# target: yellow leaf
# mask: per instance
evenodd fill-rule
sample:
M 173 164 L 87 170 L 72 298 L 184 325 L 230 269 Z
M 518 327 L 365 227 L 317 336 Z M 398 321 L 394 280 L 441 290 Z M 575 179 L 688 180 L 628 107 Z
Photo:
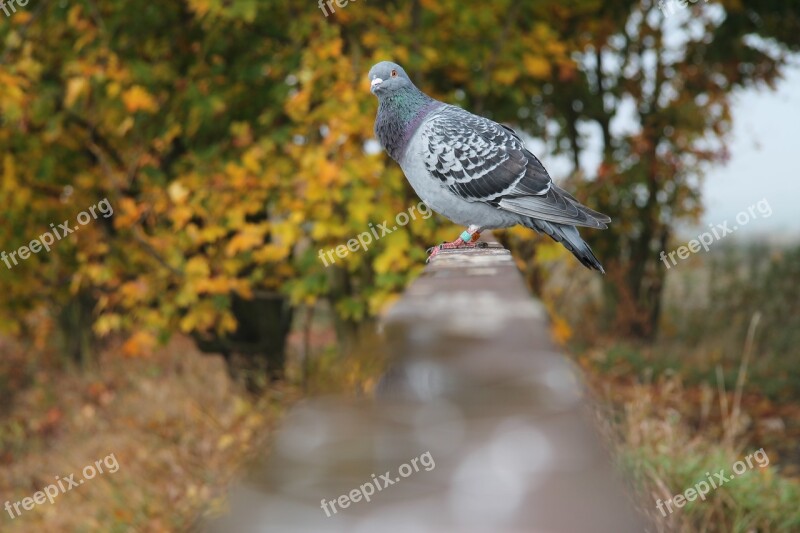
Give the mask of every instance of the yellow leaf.
M 194 330 L 196 326 L 196 322 L 195 317 L 191 312 L 181 319 L 179 326 L 180 330 L 184 333 L 188 333 Z
M 523 59 L 523 65 L 528 74 L 536 78 L 543 79 L 550 77 L 550 64 L 544 57 L 528 54 Z
M 116 98 L 120 94 L 121 90 L 121 85 L 117 82 L 110 82 L 106 87 L 106 92 L 108 96 L 112 98 Z
M 260 263 L 273 263 L 285 259 L 288 255 L 289 251 L 287 247 L 272 244 L 268 244 L 253 254 L 253 258 Z
M 125 197 L 118 201 L 118 206 L 114 218 L 114 223 L 117 228 L 123 228 L 132 226 L 136 223 L 140 216 L 143 208 L 140 208 L 132 198 Z
M 188 4 L 190 8 L 197 13 L 198 17 L 202 18 L 205 14 L 209 12 L 212 3 L 208 0 L 189 0 Z
M 410 246 L 408 234 L 398 232 L 386 238 L 392 241 L 381 254 L 375 259 L 374 268 L 376 273 L 381 274 L 393 271 L 402 271 L 407 268 L 410 264 L 408 253 Z
M 248 224 L 228 242 L 226 249 L 226 254 L 229 258 L 241 251 L 250 250 L 263 244 L 266 227 L 262 225 Z
M 171 183 L 167 190 L 169 196 L 172 201 L 179 204 L 184 202 L 190 192 L 179 182 L 176 181 Z
M 199 281 L 196 286 L 196 290 L 200 293 L 219 294 L 228 294 L 231 290 L 231 282 L 229 279 L 222 277 L 213 277 L 215 278 L 204 279 Z
M 140 300 L 147 291 L 146 283 L 139 281 L 131 281 L 121 284 L 119 291 L 121 298 L 128 303 L 134 303 Z
M 170 216 L 176 229 L 180 229 L 184 227 L 193 216 L 193 212 L 191 208 L 187 206 L 177 206 L 170 211 Z
M 2 189 L 8 191 L 13 191 L 17 186 L 17 181 L 15 159 L 11 153 L 5 153 L 3 160 L 3 168 L 4 166 L 3 174 Z
M 231 314 L 227 313 L 222 317 L 219 329 L 220 333 L 232 333 L 236 331 L 237 325 L 237 321 Z
M 123 102 L 128 112 L 133 113 L 141 110 L 142 111 L 150 113 L 154 113 L 159 110 L 154 98 L 146 89 L 140 86 L 136 85 L 124 92 L 122 96 Z
M 121 324 L 121 316 L 117 314 L 110 314 L 108 315 L 103 315 L 98 318 L 93 327 L 94 332 L 99 336 L 103 336 L 119 328 Z
M 563 318 L 554 315 L 551 328 L 554 340 L 560 345 L 565 345 L 572 335 L 571 329 L 567 323 Z
M 156 344 L 156 340 L 154 336 L 148 332 L 142 331 L 138 331 L 131 336 L 122 346 L 122 352 L 125 357 L 141 357 L 149 355 Z
M 218 450 L 223 451 L 231 446 L 235 441 L 234 437 L 230 434 L 225 434 L 220 437 L 218 444 Z
M 75 77 L 68 80 L 64 102 L 64 106 L 68 108 L 72 106 L 85 90 L 87 86 L 87 79 L 83 77 Z
M 495 71 L 493 76 L 498 83 L 506 85 L 510 85 L 514 83 L 517 79 L 519 75 L 519 69 L 515 68 L 509 68 L 505 69 L 499 69 Z
M 15 15 L 13 20 L 15 24 L 22 25 L 26 25 L 33 17 L 32 13 L 28 11 L 21 11 Z
M 223 227 L 216 225 L 205 227 L 199 231 L 199 236 L 203 242 L 211 243 L 216 241 L 227 234 L 227 230 Z
M 195 278 L 207 278 L 210 274 L 210 268 L 205 258 L 198 256 L 194 256 L 187 263 L 185 270 L 187 276 Z

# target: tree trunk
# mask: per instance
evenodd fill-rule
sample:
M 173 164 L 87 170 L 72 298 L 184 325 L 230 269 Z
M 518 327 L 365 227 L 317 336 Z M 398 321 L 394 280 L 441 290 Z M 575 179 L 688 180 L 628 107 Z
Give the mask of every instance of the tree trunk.
M 91 363 L 97 340 L 92 330 L 93 316 L 92 316 L 96 301 L 88 292 L 82 291 L 70 299 L 59 311 L 57 320 L 64 354 L 70 359 L 85 368 Z
M 221 337 L 205 334 L 195 334 L 194 338 L 199 350 L 209 353 L 222 353 L 234 373 L 233 355 L 238 355 L 243 358 L 245 368 L 250 371 L 254 370 L 265 374 L 271 379 L 280 379 L 284 376 L 286 353 L 286 341 L 291 325 L 294 310 L 285 297 L 277 295 L 256 296 L 248 300 L 233 294 L 232 299 L 232 311 L 237 321 L 237 328 L 234 333 Z

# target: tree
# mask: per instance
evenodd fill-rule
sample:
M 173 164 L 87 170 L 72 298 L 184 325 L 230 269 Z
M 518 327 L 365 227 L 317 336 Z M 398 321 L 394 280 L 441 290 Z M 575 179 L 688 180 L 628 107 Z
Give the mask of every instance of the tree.
M 773 4 L 744 8 L 737 4 L 724 6 L 699 3 L 684 9 L 677 3 L 667 3 L 663 13 L 656 2 L 604 3 L 593 16 L 567 12 L 558 22 L 559 34 L 574 37 L 577 76 L 560 76 L 537 110 L 558 126 L 554 145 L 572 157 L 576 181 L 583 183 L 583 194 L 595 202 L 591 205 L 615 218 L 609 230 L 589 235 L 598 255 L 609 263 L 604 293 L 618 333 L 639 338 L 651 338 L 657 332 L 666 268 L 660 263 L 660 252 L 668 251 L 676 223 L 683 220 L 697 220 L 702 211 L 701 178 L 709 166 L 727 161 L 726 139 L 731 127 L 731 97 L 739 88 L 775 85 L 791 51 L 797 49 L 797 34 L 789 29 L 798 16 L 797 6 Z M 589 129 L 599 133 L 602 145 L 602 163 L 589 179 L 582 179 L 579 167 Z M 631 127 L 613 127 L 617 121 L 627 122 Z
M 537 135 L 549 124 L 557 124 L 556 146 L 580 158 L 583 124 L 598 124 L 605 138 L 605 164 L 584 190 L 592 207 L 608 211 L 618 222 L 593 240 L 602 255 L 613 258 L 607 291 L 619 312 L 630 307 L 648 318 L 626 328 L 641 335 L 655 322 L 662 275 L 652 251 L 669 238 L 672 221 L 699 213 L 698 176 L 704 165 L 724 157 L 723 145 L 702 145 L 705 136 L 722 141 L 728 123 L 731 88 L 775 80 L 784 62 L 748 44 L 743 36 L 753 31 L 752 13 L 765 15 L 756 25 L 768 38 L 795 39 L 784 17 L 770 15 L 779 5 L 736 12 L 722 24 L 707 13 L 697 19 L 705 32 L 684 43 L 682 52 L 663 52 L 665 33 L 653 6 L 579 0 L 569 3 L 497 1 L 468 7 L 454 0 L 415 0 L 374 5 L 355 1 L 328 14 L 290 0 L 189 0 L 164 5 L 90 0 L 64 5 L 42 2 L 0 21 L 0 39 L 5 45 L 0 58 L 0 201 L 5 207 L 0 232 L 0 250 L 15 250 L 44 231 L 107 198 L 114 216 L 102 217 L 10 270 L 0 265 L 0 288 L 8 298 L 0 313 L 4 330 L 44 339 L 59 323 L 66 337 L 80 338 L 71 351 L 86 354 L 93 337 L 126 334 L 125 354 L 137 355 L 176 331 L 190 334 L 206 349 L 259 354 L 277 375 L 282 367 L 285 338 L 295 307 L 330 300 L 343 346 L 424 267 L 425 247 L 453 236 L 456 229 L 418 216 L 361 249 L 322 262 L 325 251 L 342 246 L 376 225 L 394 220 L 418 202 L 396 165 L 374 149 L 372 126 L 377 105 L 365 76 L 373 62 L 389 58 L 403 63 L 426 92 Z M 616 133 L 610 124 L 628 101 L 643 124 L 635 133 Z M 655 66 L 652 72 L 638 63 L 646 58 Z M 613 65 L 627 65 L 619 75 Z
M 176 330 L 191 334 L 205 347 L 227 351 L 247 343 L 270 344 L 274 368 L 281 365 L 283 340 L 293 307 L 328 297 L 334 305 L 343 337 L 351 336 L 355 325 L 375 315 L 423 266 L 426 246 L 451 234 L 432 220 L 416 219 L 369 246 L 325 267 L 317 251 L 335 247 L 418 203 L 395 164 L 368 149 L 376 104 L 367 87 L 366 72 L 376 60 L 393 56 L 429 82 L 425 89 L 448 100 L 465 93 L 480 99 L 516 80 L 528 88 L 547 73 L 549 57 L 567 61 L 564 47 L 554 45 L 544 23 L 515 25 L 509 9 L 531 20 L 532 11 L 510 2 L 467 9 L 457 2 L 415 2 L 376 7 L 356 3 L 328 18 L 289 1 L 273 2 L 191 0 L 167 6 L 99 1 L 59 6 L 48 2 L 0 22 L 5 49 L 0 67 L 4 180 L 0 195 L 7 208 L 0 236 L 3 247 L 13 249 L 55 220 L 73 219 L 79 211 L 106 197 L 114 207 L 113 217 L 96 222 L 15 270 L 0 270 L 0 285 L 12 302 L 1 309 L 7 331 L 22 332 L 31 316 L 47 308 L 52 318 L 81 304 L 80 321 L 60 321 L 65 330 L 89 322 L 96 337 L 125 331 L 127 354 L 138 354 Z M 256 341 L 242 329 L 253 308 L 268 305 L 280 326 Z M 496 27 L 506 28 L 486 46 L 478 38 Z M 517 65 L 522 59 L 535 67 L 533 76 L 517 74 Z M 515 42 L 514 57 L 500 53 L 506 37 Z M 37 321 L 39 331 L 48 331 L 54 321 Z M 64 334 L 84 338 L 84 333 L 66 330 Z M 421 45 L 419 33 L 433 37 Z M 477 76 L 474 65 L 487 65 Z

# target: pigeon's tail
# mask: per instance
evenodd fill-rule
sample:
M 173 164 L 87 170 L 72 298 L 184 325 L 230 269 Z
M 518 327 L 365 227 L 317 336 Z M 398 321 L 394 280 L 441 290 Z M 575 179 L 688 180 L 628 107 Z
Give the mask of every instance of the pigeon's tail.
M 593 269 L 605 274 L 605 272 L 602 266 L 587 243 L 581 237 L 575 226 L 556 223 L 534 218 L 526 218 L 524 222 L 525 226 L 547 235 L 564 246 L 568 250 L 587 268 Z

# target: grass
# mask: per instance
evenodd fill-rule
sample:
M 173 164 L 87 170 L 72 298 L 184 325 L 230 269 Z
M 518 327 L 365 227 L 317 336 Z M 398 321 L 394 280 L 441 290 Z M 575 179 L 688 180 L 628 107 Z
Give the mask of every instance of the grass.
M 760 246 L 729 246 L 669 272 L 660 338 L 652 344 L 631 343 L 601 336 L 601 327 L 591 322 L 599 303 L 585 297 L 587 282 L 568 277 L 569 282 L 552 289 L 552 305 L 575 333 L 569 344 L 584 369 L 598 408 L 598 423 L 612 444 L 620 468 L 630 477 L 640 510 L 649 518 L 652 532 L 800 532 L 800 451 L 796 446 L 800 433 L 800 375 L 795 371 L 800 362 L 800 248 L 770 249 Z M 748 470 L 709 494 L 705 501 L 695 500 L 665 516 L 656 507 L 657 500 L 667 500 L 707 478 L 706 473 L 727 470 L 737 461 L 761 448 L 769 456 L 769 466 Z
M 640 511 L 650 518 L 654 531 L 707 532 L 766 532 L 797 531 L 800 527 L 800 481 L 782 474 L 780 464 L 784 459 L 779 449 L 763 446 L 770 462 L 762 468 L 757 461 L 752 461 L 753 467 L 709 493 L 704 501 L 698 499 L 671 513 L 665 508 L 663 513 L 656 508 L 657 500 L 666 501 L 703 481 L 723 469 L 727 478 L 732 472 L 732 465 L 758 449 L 746 433 L 746 425 L 729 440 L 724 428 L 710 410 L 698 412 L 694 391 L 685 388 L 678 376 L 660 378 L 655 383 L 630 385 L 614 391 L 618 398 L 601 402 L 605 407 L 600 418 L 610 440 L 615 443 L 619 465 L 632 481 L 636 492 Z M 707 405 L 719 400 L 709 390 Z

